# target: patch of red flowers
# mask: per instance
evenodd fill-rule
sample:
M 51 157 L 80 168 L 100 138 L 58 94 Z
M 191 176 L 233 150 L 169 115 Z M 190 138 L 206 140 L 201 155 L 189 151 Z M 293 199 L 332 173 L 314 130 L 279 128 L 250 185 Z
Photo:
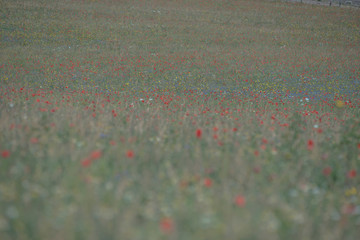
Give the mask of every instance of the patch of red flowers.
M 81 163 L 83 167 L 89 167 L 92 163 L 93 161 L 98 159 L 102 157 L 102 151 L 100 150 L 95 150 L 91 152 L 90 156 L 89 156 L 84 159 L 83 159 Z

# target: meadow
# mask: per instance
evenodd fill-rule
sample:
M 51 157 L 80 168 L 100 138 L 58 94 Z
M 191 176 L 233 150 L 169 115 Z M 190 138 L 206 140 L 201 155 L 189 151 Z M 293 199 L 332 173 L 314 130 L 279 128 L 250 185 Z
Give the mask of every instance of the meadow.
M 360 8 L 334 7 L 264 0 L 181 0 L 124 1 L 101 0 L 15 1 L 0 1 L 0 240 L 52 239 L 106 239 L 138 240 L 145 239 L 327 239 L 360 239 Z

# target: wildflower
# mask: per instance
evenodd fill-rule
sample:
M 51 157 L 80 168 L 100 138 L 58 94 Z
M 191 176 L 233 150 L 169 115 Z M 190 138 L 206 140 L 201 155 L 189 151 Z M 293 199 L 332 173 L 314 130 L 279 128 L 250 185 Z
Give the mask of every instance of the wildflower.
M 349 215 L 353 214 L 356 208 L 356 206 L 352 203 L 346 203 L 348 204 L 344 204 L 342 208 L 342 213 L 346 215 Z
M 81 163 L 83 167 L 89 167 L 91 165 L 92 161 L 92 159 L 90 158 L 85 158 Z
M 332 170 L 333 169 L 329 166 L 328 166 L 324 168 L 322 172 L 324 176 L 329 176 L 331 174 Z
M 196 136 L 199 140 L 201 138 L 202 134 L 202 130 L 201 129 L 197 129 L 196 132 Z
M 211 187 L 213 182 L 212 181 L 210 178 L 205 178 L 203 182 L 205 187 Z
M 182 180 L 180 183 L 180 188 L 183 189 L 187 188 L 189 184 L 189 182 L 185 180 Z
M 235 197 L 235 204 L 240 207 L 244 207 L 246 204 L 246 200 L 244 196 L 240 195 L 239 195 Z
M 127 157 L 129 158 L 133 158 L 134 156 L 134 152 L 132 150 L 128 150 L 126 154 Z
M 354 187 L 351 188 L 346 190 L 345 193 L 345 194 L 347 197 L 356 195 L 357 193 L 357 189 Z
M 99 159 L 102 155 L 102 154 L 101 150 L 96 150 L 92 152 L 90 156 L 91 159 L 94 160 Z
M 357 171 L 353 169 L 351 170 L 347 173 L 348 178 L 350 178 L 351 179 L 356 177 L 357 173 Z
M 343 101 L 339 100 L 338 99 L 335 103 L 336 107 L 340 108 L 344 107 L 345 103 Z
M 256 166 L 253 168 L 253 172 L 257 174 L 261 172 L 261 167 L 260 166 Z
M 39 142 L 38 138 L 33 137 L 33 138 L 30 139 L 30 142 L 34 144 L 38 143 Z
M 161 219 L 160 224 L 160 230 L 164 233 L 168 234 L 172 232 L 173 232 L 174 228 L 174 224 L 172 219 L 168 217 L 164 217 L 166 218 Z
M 311 140 L 308 140 L 307 144 L 307 148 L 309 151 L 313 150 L 314 146 L 314 144 L 313 140 L 309 139 Z
M 6 158 L 10 156 L 10 151 L 6 150 L 4 150 L 1 152 L 1 156 L 4 158 Z

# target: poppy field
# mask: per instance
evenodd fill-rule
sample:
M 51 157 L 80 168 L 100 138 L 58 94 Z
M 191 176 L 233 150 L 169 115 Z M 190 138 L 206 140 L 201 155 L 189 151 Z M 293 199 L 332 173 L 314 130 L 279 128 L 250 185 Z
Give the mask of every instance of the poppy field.
M 0 11 L 0 239 L 8 240 L 47 239 L 179 239 L 360 239 L 360 9 L 262 0 L 198 0 L 138 0 L 134 1 L 90 0 L 26 1 L 2 1 Z

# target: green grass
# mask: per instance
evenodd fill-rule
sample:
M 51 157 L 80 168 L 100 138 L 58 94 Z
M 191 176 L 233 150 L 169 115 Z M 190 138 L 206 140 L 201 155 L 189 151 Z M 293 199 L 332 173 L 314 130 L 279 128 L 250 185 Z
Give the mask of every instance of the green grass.
M 281 239 L 356 239 L 360 237 L 360 117 L 359 107 L 360 75 L 360 9 L 332 7 L 274 1 L 56 1 L 39 1 L 2 1 L 0 11 L 0 178 L 0 239 Z

